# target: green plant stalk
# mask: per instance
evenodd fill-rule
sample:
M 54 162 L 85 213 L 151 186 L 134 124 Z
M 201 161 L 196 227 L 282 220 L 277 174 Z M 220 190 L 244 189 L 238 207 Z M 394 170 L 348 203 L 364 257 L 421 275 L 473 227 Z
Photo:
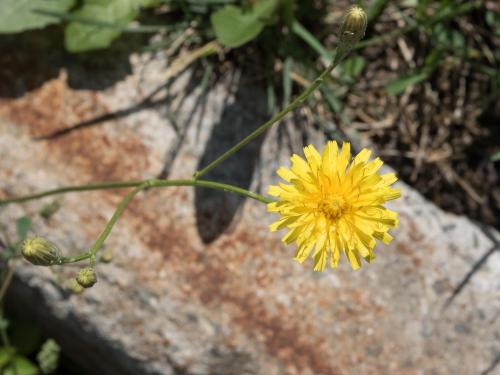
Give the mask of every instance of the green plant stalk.
M 14 203 L 20 203 L 24 202 L 38 199 L 54 195 L 57 195 L 72 192 L 91 191 L 96 190 L 117 189 L 131 187 L 135 187 L 141 184 L 144 181 L 127 181 L 125 182 L 108 182 L 74 186 L 68 186 L 60 188 L 49 190 L 42 192 L 23 196 L 0 200 L 0 206 L 9 204 Z
M 88 259 L 95 259 L 95 255 L 102 246 L 125 208 L 136 195 L 143 190 L 151 188 L 178 186 L 191 186 L 215 189 L 233 193 L 265 203 L 265 204 L 273 202 L 273 200 L 262 195 L 231 185 L 212 181 L 191 179 L 181 180 L 169 180 L 149 179 L 151 180 L 137 181 L 113 182 L 75 186 L 70 186 L 15 198 L 0 200 L 0 206 L 12 203 L 19 203 L 54 195 L 72 192 L 125 188 L 134 187 L 122 200 L 117 207 L 113 215 L 96 241 L 87 252 L 75 256 L 65 257 L 60 257 L 58 264 L 72 263 Z
M 0 288 L 0 320 L 4 320 L 4 316 L 3 299 L 11 283 L 15 268 L 15 261 L 10 260 L 6 264 L 7 269 Z M 10 342 L 6 327 L 2 323 L 2 327 L 0 329 L 0 337 L 2 344 L 6 347 L 10 346 Z M 15 375 L 17 372 L 17 368 L 14 367 Z M 11 265 L 10 263 L 14 263 Z
M 296 109 L 322 84 L 324 79 L 332 72 L 347 55 L 353 47 L 351 46 L 341 44 L 337 49 L 335 56 L 331 64 L 314 80 L 312 84 L 308 87 L 285 108 L 259 127 L 253 132 L 237 144 L 225 152 L 202 169 L 196 172 L 193 176 L 195 180 L 206 174 L 215 167 L 237 152 L 247 144 L 265 132 L 274 124 L 281 120 L 290 112 Z
M 0 289 L 0 305 L 1 305 L 6 292 L 11 283 L 15 268 L 14 266 L 10 266 L 7 262 L 7 269 L 6 274 L 3 280 Z

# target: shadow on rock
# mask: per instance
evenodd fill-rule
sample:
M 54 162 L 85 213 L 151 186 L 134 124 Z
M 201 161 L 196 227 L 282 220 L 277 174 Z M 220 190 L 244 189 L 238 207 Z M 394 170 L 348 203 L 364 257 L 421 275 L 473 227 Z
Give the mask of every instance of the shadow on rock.
M 18 98 L 29 92 L 38 88 L 46 82 L 59 76 L 61 69 L 66 69 L 68 76 L 68 85 L 75 89 L 105 90 L 131 73 L 131 66 L 129 60 L 130 54 L 144 45 L 143 40 L 144 36 L 138 35 L 123 35 L 107 49 L 77 54 L 70 54 L 64 50 L 63 29 L 59 26 L 51 26 L 41 31 L 37 30 L 13 34 L 0 35 L 0 50 L 7 53 L 0 53 L 0 98 Z
M 235 95 L 235 101 L 225 106 L 220 121 L 214 125 L 211 135 L 197 169 L 202 168 L 254 130 L 267 119 L 266 111 L 267 105 L 267 98 L 263 91 L 255 87 L 240 84 Z M 195 199 L 196 219 L 198 232 L 204 243 L 209 243 L 215 240 L 229 227 L 245 198 L 230 193 L 209 189 L 195 188 Z M 262 136 L 249 143 L 236 154 L 226 160 L 201 178 L 235 185 L 246 189 L 250 187 L 255 168 L 257 164 L 261 147 L 264 137 Z

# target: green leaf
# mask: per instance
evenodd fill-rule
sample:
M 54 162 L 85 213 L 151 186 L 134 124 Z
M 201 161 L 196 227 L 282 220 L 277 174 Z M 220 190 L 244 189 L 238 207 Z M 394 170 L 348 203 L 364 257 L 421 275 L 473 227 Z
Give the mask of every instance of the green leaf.
M 496 161 L 500 161 L 500 151 L 497 152 L 490 157 L 490 160 L 496 162 Z
M 487 11 L 486 14 L 485 18 L 488 25 L 494 29 L 495 36 L 500 37 L 500 16 L 499 14 L 492 11 Z
M 8 328 L 9 324 L 9 320 L 2 318 L 0 318 L 0 330 L 6 330 Z
M 28 217 L 20 217 L 16 222 L 17 235 L 19 240 L 21 241 L 25 239 L 32 225 L 31 219 Z
M 387 6 L 389 2 L 388 0 L 374 0 L 370 5 L 368 9 L 367 8 L 368 23 L 371 24 L 375 19 L 376 21 L 383 11 Z
M 302 25 L 298 21 L 294 21 L 292 25 L 292 31 L 303 40 L 322 57 L 330 61 L 332 54 L 325 49 L 319 40 L 312 34 Z
M 61 205 L 59 201 L 56 200 L 52 202 L 47 204 L 46 204 L 40 209 L 39 214 L 41 217 L 45 219 L 49 219 L 60 209 Z
M 82 52 L 97 49 L 107 48 L 111 43 L 115 39 L 119 36 L 128 23 L 135 19 L 139 13 L 140 7 L 149 5 L 152 1 L 150 0 L 87 0 L 83 6 L 71 15 L 89 22 L 80 22 L 76 21 L 70 22 L 65 31 L 65 45 L 67 50 L 71 52 Z M 96 24 L 91 24 L 93 20 Z
M 279 4 L 279 0 L 264 0 L 255 4 L 249 11 L 245 12 L 239 7 L 232 5 L 227 5 L 223 8 L 215 12 L 211 16 L 211 22 L 218 41 L 222 44 L 228 47 L 238 47 L 255 38 L 262 30 L 266 24 L 266 22 L 273 14 Z
M 16 352 L 16 351 L 14 347 L 9 347 L 3 346 L 5 347 L 0 347 L 0 369 L 3 369 L 11 360 L 14 356 Z
M 16 245 L 8 245 L 0 254 L 0 259 L 4 260 L 2 261 L 7 261 L 13 257 L 15 254 L 16 256 L 17 250 Z
M 425 72 L 417 72 L 419 73 L 414 73 L 402 76 L 399 77 L 389 82 L 385 87 L 387 92 L 392 95 L 397 95 L 405 91 L 409 87 L 421 82 L 428 78 L 428 74 Z
M 342 72 L 343 78 L 348 80 L 352 80 L 359 76 L 363 70 L 366 64 L 366 60 L 362 56 L 356 55 L 351 57 L 350 57 L 343 61 L 339 67 Z
M 14 33 L 26 30 L 41 28 L 47 25 L 61 22 L 58 19 L 45 15 L 38 14 L 33 10 L 40 9 L 63 12 L 71 8 L 76 0 L 0 0 L 0 33 Z
M 11 362 L 11 364 L 1 373 L 4 375 L 35 375 L 39 374 L 39 371 L 36 365 L 35 365 L 27 358 L 23 356 L 16 355 Z

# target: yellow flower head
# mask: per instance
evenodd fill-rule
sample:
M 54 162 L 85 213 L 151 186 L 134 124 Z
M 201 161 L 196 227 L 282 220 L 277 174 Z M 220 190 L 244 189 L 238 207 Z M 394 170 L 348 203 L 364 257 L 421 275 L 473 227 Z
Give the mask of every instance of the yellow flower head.
M 278 201 L 268 204 L 268 211 L 280 213 L 282 217 L 269 227 L 273 231 L 288 227 L 289 231 L 282 239 L 287 245 L 295 241 L 298 247 L 295 260 L 303 262 L 315 247 L 313 254 L 315 271 L 324 271 L 331 250 L 331 267 L 337 267 L 341 250 L 345 253 L 353 269 L 361 267 L 360 256 L 370 263 L 375 257 L 374 248 L 376 244 L 375 237 L 386 244 L 392 240 L 392 236 L 388 234 L 389 229 L 398 226 L 397 213 L 383 207 L 384 202 L 400 197 L 400 190 L 390 187 L 397 179 L 394 173 L 381 174 L 377 173 L 383 163 L 379 158 L 368 161 L 372 151 L 364 149 L 350 161 L 350 144 L 344 142 L 340 151 L 335 141 L 329 141 L 321 156 L 312 144 L 304 148 L 305 160 L 294 154 L 291 158 L 292 166 L 290 170 L 284 167 L 278 169 L 277 174 L 290 184 L 280 183 L 269 188 L 269 194 L 278 197 Z

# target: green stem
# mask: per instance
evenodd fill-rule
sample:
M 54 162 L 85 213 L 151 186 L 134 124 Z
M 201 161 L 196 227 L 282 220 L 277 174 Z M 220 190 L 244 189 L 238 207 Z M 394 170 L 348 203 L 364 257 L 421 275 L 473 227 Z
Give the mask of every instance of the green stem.
M 116 209 L 112 217 L 99 237 L 89 250 L 90 258 L 94 257 L 97 252 L 102 246 L 124 209 L 137 193 L 147 188 L 181 186 L 192 186 L 216 189 L 234 193 L 257 200 L 263 203 L 269 203 L 274 201 L 259 194 L 251 192 L 245 189 L 226 184 L 204 180 L 153 180 L 147 180 L 138 186 L 124 197 Z
M 15 264 L 13 263 L 12 267 L 8 261 L 7 265 L 7 269 L 6 274 L 2 282 L 2 284 L 0 288 L 0 305 L 1 303 L 2 305 L 4 296 L 10 285 L 14 272 L 15 268 Z
M 88 259 L 93 259 L 98 251 L 102 246 L 125 208 L 128 204 L 139 192 L 148 188 L 179 186 L 191 186 L 215 189 L 233 193 L 262 202 L 266 204 L 274 201 L 264 196 L 236 186 L 207 180 L 197 180 L 193 179 L 183 180 L 169 180 L 151 179 L 142 181 L 114 182 L 76 186 L 70 186 L 29 195 L 26 196 L 0 200 L 0 206 L 12 203 L 18 203 L 41 198 L 53 195 L 71 192 L 111 189 L 134 187 L 121 201 L 101 234 L 92 246 L 89 251 L 75 256 L 65 257 L 60 258 L 58 264 L 72 263 Z
M 205 167 L 194 174 L 192 178 L 197 179 L 204 175 L 231 156 L 237 152 L 247 144 L 268 130 L 271 126 L 285 117 L 290 112 L 294 110 L 302 104 L 309 96 L 313 92 L 321 85 L 326 76 L 328 76 L 332 71 L 347 55 L 351 51 L 351 46 L 341 45 L 337 49 L 334 60 L 332 62 L 307 88 L 286 107 L 265 123 L 260 126 L 253 132 L 237 144 L 225 152 Z
M 4 303 L 3 298 L 11 283 L 12 279 L 15 269 L 15 261 L 10 260 L 6 264 L 6 268 L 7 268 L 5 276 L 2 281 L 0 289 L 0 320 L 4 321 Z M 0 328 L 0 338 L 3 346 L 6 347 L 10 346 L 10 342 L 9 337 L 7 331 L 7 326 L 2 321 L 2 325 Z M 17 368 L 13 366 L 14 374 L 17 375 Z M 11 363 L 11 359 L 9 359 L 9 363 Z
M 20 203 L 32 200 L 43 198 L 49 196 L 67 193 L 71 192 L 88 191 L 98 190 L 115 189 L 139 186 L 143 181 L 127 181 L 125 182 L 111 182 L 99 183 L 75 186 L 69 186 L 46 191 L 39 193 L 32 194 L 24 196 L 0 200 L 0 206 L 9 204 L 14 203 Z

